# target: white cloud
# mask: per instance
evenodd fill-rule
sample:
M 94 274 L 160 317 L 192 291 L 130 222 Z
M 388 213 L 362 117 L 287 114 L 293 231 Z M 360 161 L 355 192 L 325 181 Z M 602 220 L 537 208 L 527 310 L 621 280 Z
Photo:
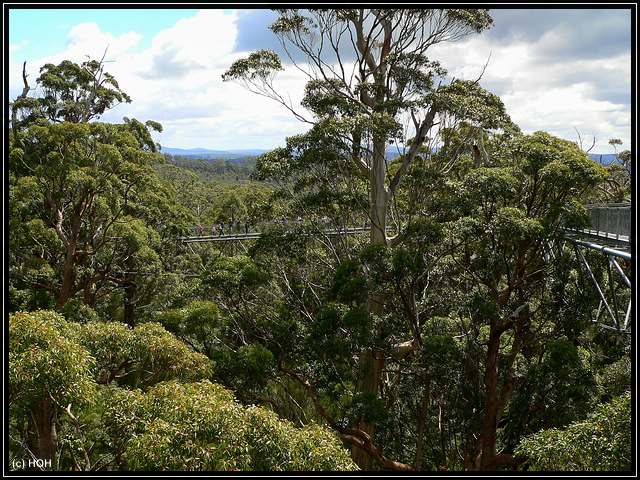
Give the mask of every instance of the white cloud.
M 133 100 L 132 104 L 119 106 L 105 116 L 105 120 L 118 121 L 125 115 L 143 120 L 154 119 L 162 122 L 166 130 L 157 137 L 161 143 L 171 147 L 242 148 L 268 148 L 283 144 L 285 137 L 306 130 L 309 126 L 296 120 L 285 108 L 273 101 L 251 93 L 238 84 L 222 82 L 221 75 L 233 61 L 243 55 L 233 51 L 238 35 L 238 11 L 202 10 L 155 35 L 147 49 L 139 50 L 141 35 L 135 32 L 115 35 L 102 31 L 96 23 L 85 23 L 74 26 L 69 32 L 67 48 L 57 54 L 28 62 L 30 81 L 34 82 L 40 66 L 48 62 L 56 63 L 66 58 L 81 62 L 88 55 L 100 58 L 108 45 L 108 69 Z M 491 53 L 491 59 L 482 79 L 482 85 L 500 95 L 513 119 L 526 133 L 541 129 L 569 139 L 576 139 L 575 127 L 585 136 L 596 135 L 598 142 L 595 151 L 610 151 L 606 141 L 612 137 L 621 138 L 628 149 L 631 134 L 629 104 L 626 93 L 630 91 L 630 58 L 628 54 L 596 59 L 543 60 L 540 53 L 558 40 L 558 33 L 551 30 L 536 40 L 513 39 L 509 42 L 493 40 L 486 35 L 475 37 L 463 42 L 437 46 L 431 53 L 457 78 L 476 79 Z M 306 77 L 292 67 L 279 75 L 275 85 L 296 107 L 300 104 Z M 10 91 L 14 96 L 21 88 L 21 65 L 13 60 L 22 44 L 10 46 Z
M 208 68 L 225 66 L 224 61 L 232 53 L 237 35 L 237 13 L 225 13 L 219 10 L 201 10 L 195 16 L 179 20 L 174 26 L 158 33 L 153 39 L 150 53 L 154 59 L 165 56 L 167 51 L 175 62 Z
M 252 94 L 239 85 L 222 81 L 221 76 L 234 60 L 242 56 L 233 52 L 237 34 L 237 13 L 218 10 L 202 10 L 193 16 L 179 20 L 175 25 L 157 33 L 148 48 L 138 51 L 133 50 L 141 40 L 139 33 L 131 32 L 118 36 L 103 32 L 96 23 L 85 23 L 74 26 L 68 34 L 69 40 L 65 50 L 54 55 L 29 62 L 30 80 L 34 84 L 40 66 L 48 62 L 57 63 L 65 59 L 84 61 L 87 55 L 100 58 L 108 45 L 108 71 L 114 75 L 123 90 L 131 96 L 133 103 L 120 105 L 103 116 L 106 121 L 120 121 L 124 115 L 142 120 L 153 119 L 163 123 L 164 132 L 156 137 L 161 144 L 173 147 L 200 147 L 216 149 L 249 148 L 270 148 L 284 143 L 285 137 L 304 131 L 307 126 L 292 118 L 285 108 L 271 100 Z M 294 104 L 300 104 L 305 78 L 301 73 L 284 72 L 277 85 L 290 95 Z M 12 63 L 10 84 L 14 94 L 21 86 L 20 67 Z
M 68 42 L 65 50 L 65 54 L 78 58 L 86 56 L 96 57 L 100 58 L 106 49 L 111 57 L 124 54 L 139 43 L 142 37 L 139 33 L 133 32 L 129 32 L 116 37 L 110 33 L 102 32 L 99 26 L 95 23 L 81 23 L 72 27 L 68 35 Z
M 496 44 L 481 36 L 460 43 L 437 46 L 432 54 L 439 59 L 455 78 L 476 79 L 490 56 L 490 60 L 480 83 L 486 88 L 500 95 L 512 119 L 526 132 L 544 130 L 570 140 L 577 140 L 576 127 L 583 136 L 595 136 L 597 141 L 594 151 L 607 152 L 611 150 L 607 143 L 609 138 L 615 137 L 623 140 L 625 148 L 629 148 L 631 118 L 626 94 L 630 92 L 630 57 L 626 53 L 612 58 L 586 60 L 540 61 L 538 53 L 539 43 L 527 43 L 520 41 Z M 554 32 L 547 32 L 541 41 L 545 47 L 554 36 Z M 610 100 L 617 97 L 625 97 L 619 101 Z

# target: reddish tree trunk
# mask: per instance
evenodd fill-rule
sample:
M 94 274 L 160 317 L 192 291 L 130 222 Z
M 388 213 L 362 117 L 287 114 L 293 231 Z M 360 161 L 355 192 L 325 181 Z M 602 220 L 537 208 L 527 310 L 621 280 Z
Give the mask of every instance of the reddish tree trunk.
M 55 463 L 55 459 L 57 440 L 57 435 L 54 417 L 53 405 L 49 398 L 45 398 L 39 403 L 37 408 L 32 410 L 32 417 L 31 419 L 32 427 L 35 431 L 35 438 L 32 438 L 31 445 L 32 450 L 36 458 L 44 461 L 51 460 L 52 467 Z
M 63 272 L 62 282 L 58 297 L 57 303 L 58 307 L 62 307 L 72 296 L 75 283 L 75 244 L 70 244 L 67 248 Z
M 480 457 L 480 469 L 484 470 L 493 468 L 496 451 L 497 428 L 498 414 L 500 403 L 497 386 L 498 382 L 498 362 L 501 333 L 492 324 L 490 334 L 485 369 L 485 413 L 482 432 L 480 439 L 481 450 Z

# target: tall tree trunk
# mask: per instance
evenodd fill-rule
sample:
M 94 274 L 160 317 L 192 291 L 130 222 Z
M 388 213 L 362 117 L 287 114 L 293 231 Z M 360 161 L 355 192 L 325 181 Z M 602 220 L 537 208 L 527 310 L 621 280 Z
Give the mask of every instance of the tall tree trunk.
M 40 401 L 37 408 L 31 411 L 31 422 L 34 434 L 29 443 L 34 455 L 37 459 L 45 461 L 50 460 L 52 467 L 55 465 L 55 459 L 57 440 L 57 435 L 53 408 L 51 399 L 47 397 Z
M 420 404 L 418 407 L 418 421 L 416 437 L 416 450 L 414 466 L 417 471 L 421 471 L 423 467 L 424 449 L 424 439 L 426 427 L 427 411 L 430 399 L 430 393 L 431 383 L 427 381 L 426 389 Z
M 491 327 L 485 369 L 485 412 L 482 431 L 480 439 L 481 449 L 480 464 L 479 466 L 481 470 L 489 469 L 493 468 L 496 450 L 498 411 L 500 406 L 500 401 L 498 393 L 498 362 L 501 332 L 493 325 Z
M 383 138 L 374 140 L 373 149 L 373 164 L 370 173 L 370 209 L 371 223 L 370 240 L 371 244 L 386 244 L 386 225 L 387 201 L 388 195 L 385 183 L 386 172 L 385 155 L 386 140 Z
M 447 466 L 447 455 L 445 433 L 445 429 L 443 425 L 443 421 L 444 411 L 442 401 L 442 399 L 439 399 L 438 404 L 438 429 L 440 434 L 441 452 L 441 461 L 439 467 L 441 469 Z
M 62 283 L 59 292 L 57 303 L 58 307 L 62 307 L 72 296 L 75 283 L 75 243 L 71 242 L 67 247 L 67 249 L 63 271 Z
M 370 212 L 371 220 L 370 243 L 376 245 L 386 245 L 386 225 L 387 191 L 385 185 L 386 170 L 385 165 L 385 149 L 386 143 L 384 138 L 374 139 L 373 150 L 373 163 L 370 173 Z M 383 367 L 385 359 L 381 352 L 375 353 L 371 350 L 364 350 L 359 357 L 359 372 L 358 393 L 368 396 L 377 397 Z M 362 470 L 373 470 L 373 458 L 363 450 L 355 446 L 352 449 L 352 458 Z M 368 297 L 368 314 L 373 315 L 381 315 L 384 310 L 384 299 L 379 295 L 373 294 Z M 375 433 L 375 425 L 371 423 L 362 421 L 358 427 L 373 437 Z
M 137 288 L 134 274 L 127 274 L 126 279 L 124 286 L 124 322 L 130 326 L 135 326 L 135 299 Z
M 505 320 L 496 319 L 491 323 L 485 368 L 485 413 L 479 445 L 479 456 L 476 462 L 476 469 L 485 470 L 493 470 L 499 465 L 510 465 L 514 467 L 518 464 L 511 454 L 496 454 L 497 427 L 505 406 L 511 396 L 513 388 L 513 367 L 517 354 L 521 351 L 529 325 L 529 306 L 526 302 L 521 305 Z M 503 386 L 498 390 L 498 382 L 499 374 L 498 365 L 500 350 L 500 339 L 503 333 L 514 326 L 514 340 L 503 371 Z

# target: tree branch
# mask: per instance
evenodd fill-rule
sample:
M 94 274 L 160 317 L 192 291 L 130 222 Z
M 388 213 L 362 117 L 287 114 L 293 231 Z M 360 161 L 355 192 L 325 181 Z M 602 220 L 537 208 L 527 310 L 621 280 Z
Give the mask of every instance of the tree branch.
M 414 140 L 408 152 L 405 156 L 400 167 L 394 176 L 389 187 L 389 192 L 393 195 L 399 184 L 403 175 L 413 161 L 423 143 L 427 133 L 433 125 L 433 123 L 436 113 L 435 108 L 432 106 L 427 113 L 426 117 L 422 122 L 416 133 Z
M 280 362 L 278 366 L 281 371 L 301 384 L 310 397 L 319 415 L 334 429 L 340 433 L 341 439 L 345 442 L 358 447 L 374 458 L 379 464 L 385 468 L 397 471 L 414 471 L 410 465 L 392 460 L 383 455 L 381 449 L 373 444 L 370 435 L 360 429 L 341 427 L 328 413 L 320 401 L 314 387 L 305 379 L 302 376 L 286 367 Z

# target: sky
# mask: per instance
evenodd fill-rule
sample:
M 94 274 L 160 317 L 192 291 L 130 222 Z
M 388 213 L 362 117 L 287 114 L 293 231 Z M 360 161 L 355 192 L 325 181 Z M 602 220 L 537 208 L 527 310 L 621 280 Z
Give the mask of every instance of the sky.
M 283 145 L 286 137 L 305 131 L 309 126 L 295 119 L 284 107 L 271 100 L 254 94 L 233 82 L 222 82 L 221 75 L 236 60 L 255 50 L 267 48 L 283 54 L 277 39 L 267 28 L 276 16 L 270 10 L 206 9 L 40 9 L 10 9 L 9 26 L 10 97 L 14 99 L 22 89 L 21 66 L 25 59 L 32 87 L 42 65 L 68 59 L 79 62 L 90 56 L 101 58 L 106 49 L 107 70 L 115 76 L 123 90 L 132 97 L 132 103 L 120 105 L 104 115 L 102 120 L 117 122 L 124 116 L 160 121 L 165 130 L 155 138 L 164 146 L 178 148 L 241 149 L 268 149 Z M 512 119 L 527 133 L 541 129 L 575 142 L 580 133 L 587 148 L 596 139 L 592 152 L 608 153 L 613 151 L 607 142 L 611 138 L 621 138 L 624 148 L 630 148 L 631 124 L 631 14 L 629 9 L 491 9 L 495 25 L 488 31 L 454 43 L 437 45 L 430 53 L 457 79 L 476 79 L 487 63 L 480 85 L 501 97 Z M 292 66 L 279 74 L 275 85 L 295 106 L 301 100 L 306 77 Z

